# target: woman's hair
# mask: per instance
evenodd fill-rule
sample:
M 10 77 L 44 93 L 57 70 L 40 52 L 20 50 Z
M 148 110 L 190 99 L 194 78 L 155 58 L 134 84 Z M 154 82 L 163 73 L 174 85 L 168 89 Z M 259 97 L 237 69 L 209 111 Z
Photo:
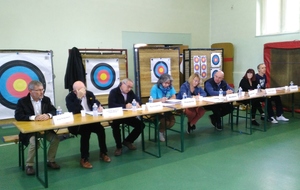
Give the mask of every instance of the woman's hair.
M 243 78 L 248 79 L 247 74 L 248 73 L 252 73 L 252 76 L 251 81 L 256 81 L 255 73 L 253 69 L 248 69 L 245 74 Z
M 197 78 L 199 79 L 199 82 L 197 86 L 201 85 L 200 84 L 201 79 L 199 74 L 198 73 L 194 73 L 189 77 L 188 82 L 190 85 L 196 77 Z
M 157 82 L 157 84 L 158 86 L 163 83 L 166 82 L 170 81 L 170 86 L 172 86 L 172 83 L 173 79 L 169 74 L 165 73 L 166 74 L 162 74 L 159 78 Z

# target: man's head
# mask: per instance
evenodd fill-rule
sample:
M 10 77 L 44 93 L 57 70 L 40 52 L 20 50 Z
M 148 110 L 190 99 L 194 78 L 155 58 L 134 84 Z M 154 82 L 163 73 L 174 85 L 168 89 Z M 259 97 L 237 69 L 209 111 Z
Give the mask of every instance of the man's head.
M 39 81 L 34 80 L 32 81 L 28 84 L 28 90 L 30 94 L 33 99 L 33 100 L 37 101 L 43 98 L 44 94 L 44 89 L 43 84 Z
M 81 81 L 77 81 L 73 83 L 73 92 L 78 96 L 79 91 L 81 93 L 80 96 L 81 97 L 85 96 L 86 92 L 86 88 L 85 84 Z
M 128 78 L 127 78 L 125 79 L 124 79 L 121 81 L 120 88 L 122 92 L 126 94 L 133 89 L 133 85 L 134 85 L 132 80 Z
M 218 71 L 214 74 L 214 81 L 217 85 L 218 84 L 224 79 L 224 72 L 220 70 Z
M 264 63 L 260 63 L 257 67 L 258 73 L 262 75 L 266 73 L 266 65 Z

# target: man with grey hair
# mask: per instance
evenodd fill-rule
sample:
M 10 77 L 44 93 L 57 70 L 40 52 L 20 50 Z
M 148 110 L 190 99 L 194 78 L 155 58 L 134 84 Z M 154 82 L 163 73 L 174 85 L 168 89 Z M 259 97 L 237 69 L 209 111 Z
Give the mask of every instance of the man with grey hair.
M 115 120 L 113 120 L 112 125 L 111 123 L 114 138 L 116 143 L 116 149 L 114 155 L 119 157 L 122 153 L 122 144 L 127 147 L 131 150 L 136 150 L 136 148 L 134 144 L 133 143 L 138 137 L 145 126 L 143 122 L 136 117 L 130 117 L 132 118 L 127 118 Z M 132 90 L 133 86 L 133 82 L 131 79 L 127 78 L 122 80 L 118 87 L 115 88 L 110 91 L 108 99 L 108 104 L 109 108 L 120 107 L 128 109 L 131 109 L 133 100 L 135 99 L 137 103 L 137 107 L 140 107 L 139 100 L 138 98 Z M 120 124 L 126 124 L 131 126 L 134 128 L 126 138 L 121 143 L 121 139 Z
M 32 80 L 28 85 L 28 91 L 29 91 L 28 95 L 18 100 L 17 105 L 15 112 L 15 119 L 18 121 L 42 121 L 47 120 L 52 118 L 52 116 L 56 114 L 56 109 L 51 102 L 49 97 L 44 96 L 44 89 L 43 85 L 40 81 Z M 28 144 L 28 157 L 26 161 L 26 169 L 25 171 L 27 175 L 34 175 L 35 173 L 33 166 L 34 164 L 34 158 L 36 153 L 35 150 L 36 143 L 35 142 L 35 136 L 33 133 L 27 134 L 20 133 L 20 139 L 24 145 Z M 47 166 L 53 169 L 59 169 L 60 167 L 55 161 L 56 152 L 60 141 L 59 139 L 53 130 L 45 131 L 46 138 L 50 143 L 48 153 L 48 157 L 47 155 L 48 161 Z

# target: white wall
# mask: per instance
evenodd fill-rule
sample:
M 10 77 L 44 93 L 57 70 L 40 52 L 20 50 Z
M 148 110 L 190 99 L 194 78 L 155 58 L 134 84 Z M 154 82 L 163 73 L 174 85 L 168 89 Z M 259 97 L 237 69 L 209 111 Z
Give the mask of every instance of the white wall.
M 68 50 L 75 46 L 79 48 L 122 48 L 122 31 L 136 32 L 161 33 L 178 33 L 191 34 L 191 44 L 186 44 L 192 47 L 209 47 L 209 32 L 210 4 L 209 0 L 188 0 L 184 1 L 180 0 L 153 0 L 149 1 L 137 0 L 56 0 L 51 1 L 31 0 L 14 0 L 12 1 L 0 1 L 0 49 L 22 49 L 53 50 L 54 54 L 53 60 L 54 64 L 56 105 L 60 105 L 65 110 L 65 97 L 68 92 L 64 88 L 64 78 L 68 54 Z
M 300 36 L 299 33 L 295 34 L 291 34 L 270 36 L 263 36 L 257 37 L 255 36 L 256 28 L 256 0 L 211 0 L 211 28 L 210 32 L 211 36 L 211 44 L 214 43 L 231 42 L 234 46 L 234 81 L 235 87 L 237 87 L 242 77 L 245 73 L 248 68 L 253 68 L 256 72 L 256 68 L 258 64 L 263 62 L 263 48 L 265 43 L 284 41 L 299 40 Z

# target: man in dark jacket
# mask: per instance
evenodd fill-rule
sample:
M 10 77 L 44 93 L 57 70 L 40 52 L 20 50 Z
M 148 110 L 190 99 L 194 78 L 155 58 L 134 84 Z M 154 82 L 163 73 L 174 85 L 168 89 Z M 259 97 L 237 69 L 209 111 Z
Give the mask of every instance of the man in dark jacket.
M 132 144 L 138 137 L 145 126 L 143 122 L 136 117 L 131 117 L 133 118 L 128 118 L 115 120 L 113 121 L 111 127 L 112 125 L 113 134 L 116 144 L 115 156 L 118 156 L 122 154 L 122 144 L 128 147 L 128 149 L 132 150 L 136 150 L 136 147 Z M 131 104 L 134 98 L 136 102 L 139 102 L 137 97 L 132 90 L 133 86 L 133 81 L 130 79 L 123 79 L 119 86 L 111 90 L 109 96 L 108 100 L 109 108 L 120 107 L 127 108 L 125 109 L 130 109 L 132 108 L 132 104 Z M 131 126 L 134 127 L 134 128 L 128 136 L 121 143 L 121 139 L 120 124 L 126 124 Z M 137 107 L 140 107 L 138 103 L 137 103 Z
M 213 78 L 208 79 L 204 84 L 204 89 L 206 92 L 208 97 L 209 96 L 218 96 L 221 88 L 223 92 L 223 95 L 230 94 L 231 94 L 235 91 L 223 80 L 224 78 L 224 73 L 220 70 L 214 74 Z M 210 115 L 211 123 L 215 126 L 217 130 L 222 130 L 223 128 L 221 122 L 221 117 L 222 117 L 232 112 L 233 108 L 231 104 L 229 103 L 223 103 L 221 104 L 217 104 L 205 107 L 212 111 L 213 113 L 214 114 Z
M 42 121 L 47 120 L 52 118 L 52 116 L 56 114 L 56 108 L 53 106 L 49 97 L 44 96 L 44 88 L 42 82 L 33 80 L 28 84 L 28 88 L 29 92 L 28 95 L 18 100 L 17 106 L 15 112 L 15 119 L 18 121 Z M 36 143 L 35 142 L 35 135 L 32 133 L 28 134 L 24 134 L 20 133 L 20 138 L 23 144 L 29 144 L 28 149 L 28 157 L 26 161 L 26 167 L 25 171 L 27 175 L 34 175 L 35 171 L 33 167 L 34 163 L 34 158 L 36 153 L 35 150 Z M 58 169 L 61 167 L 55 163 L 55 158 L 57 150 L 59 143 L 59 139 L 53 130 L 49 131 L 45 131 L 46 138 L 50 143 L 48 154 L 48 161 L 47 165 L 54 169 Z
M 81 135 L 80 146 L 81 156 L 80 165 L 84 168 L 88 168 L 88 169 L 92 168 L 92 164 L 89 161 L 89 142 L 90 136 L 92 132 L 96 133 L 98 137 L 98 142 L 100 150 L 100 158 L 105 162 L 109 162 L 112 160 L 108 157 L 107 153 L 106 138 L 104 129 L 102 125 L 98 122 L 94 123 L 78 126 L 74 127 L 69 127 L 70 132 L 75 135 L 79 134 Z M 100 102 L 96 99 L 94 95 L 91 91 L 87 91 L 84 83 L 80 81 L 76 81 L 73 85 L 73 90 L 66 97 L 66 105 L 69 112 L 76 114 L 81 112 L 81 110 L 91 111 L 94 103 L 96 103 L 98 107 L 98 111 L 101 112 L 103 108 L 101 107 Z

